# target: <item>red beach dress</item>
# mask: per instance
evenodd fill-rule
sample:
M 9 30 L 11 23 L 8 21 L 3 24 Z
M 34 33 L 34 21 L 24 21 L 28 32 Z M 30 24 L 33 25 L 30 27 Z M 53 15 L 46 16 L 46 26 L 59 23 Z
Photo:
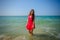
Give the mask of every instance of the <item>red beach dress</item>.
M 29 14 L 28 19 L 28 21 L 26 27 L 27 30 L 31 30 L 35 28 L 35 23 L 33 23 L 32 15 L 31 17 Z

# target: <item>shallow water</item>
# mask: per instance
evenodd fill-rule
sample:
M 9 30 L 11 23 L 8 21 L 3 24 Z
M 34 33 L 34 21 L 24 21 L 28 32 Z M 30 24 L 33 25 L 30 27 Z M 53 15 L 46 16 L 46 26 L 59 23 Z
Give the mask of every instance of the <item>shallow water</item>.
M 0 16 L 0 38 L 1 36 L 1 35 L 10 36 L 12 39 L 11 40 L 13 39 L 14 40 L 21 38 L 23 38 L 21 40 L 59 40 L 60 38 L 60 16 L 36 16 L 35 19 L 35 24 L 36 26 L 34 30 L 34 35 L 33 36 L 29 36 L 29 35 L 27 31 L 25 26 L 27 21 L 27 16 Z M 24 39 L 24 38 L 25 38 L 26 39 Z

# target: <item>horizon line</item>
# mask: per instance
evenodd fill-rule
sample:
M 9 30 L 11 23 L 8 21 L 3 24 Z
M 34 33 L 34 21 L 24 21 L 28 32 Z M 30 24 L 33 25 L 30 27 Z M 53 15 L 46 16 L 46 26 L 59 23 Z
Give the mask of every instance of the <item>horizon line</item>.
M 27 15 L 0 15 L 1 16 L 29 16 Z M 60 16 L 60 15 L 34 15 L 37 16 Z

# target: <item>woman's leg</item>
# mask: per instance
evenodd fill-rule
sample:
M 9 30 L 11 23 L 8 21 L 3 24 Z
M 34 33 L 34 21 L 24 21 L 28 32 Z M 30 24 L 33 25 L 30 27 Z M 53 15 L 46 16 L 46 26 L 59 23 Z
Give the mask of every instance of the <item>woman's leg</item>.
M 32 28 L 31 33 L 33 36 L 33 30 Z
M 29 30 L 30 35 L 33 35 L 33 29 L 31 30 Z

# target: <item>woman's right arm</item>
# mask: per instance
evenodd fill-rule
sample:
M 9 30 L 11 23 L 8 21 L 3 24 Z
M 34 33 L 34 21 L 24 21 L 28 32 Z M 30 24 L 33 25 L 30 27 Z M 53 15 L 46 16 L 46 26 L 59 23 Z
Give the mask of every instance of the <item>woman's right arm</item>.
M 28 20 L 27 18 L 26 26 L 27 26 Z

